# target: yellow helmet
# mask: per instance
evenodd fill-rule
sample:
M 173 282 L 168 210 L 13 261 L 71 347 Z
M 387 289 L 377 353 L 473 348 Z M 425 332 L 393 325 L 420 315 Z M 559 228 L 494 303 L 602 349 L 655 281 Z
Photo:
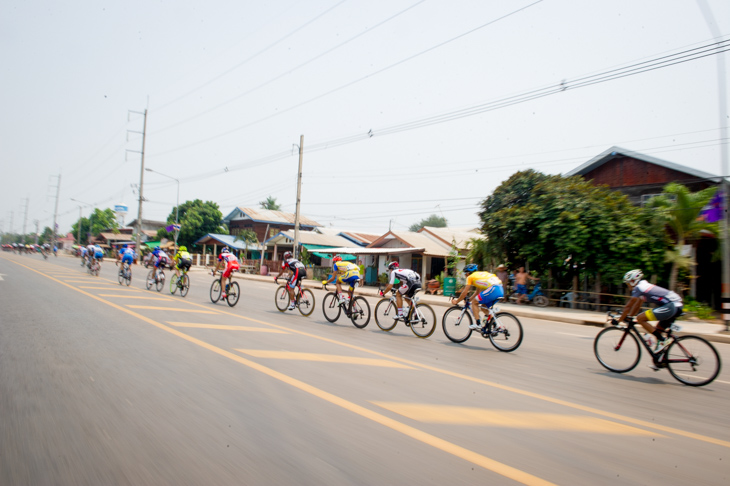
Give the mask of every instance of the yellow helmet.
M 187 246 L 181 246 L 179 249 L 180 252 L 186 252 L 188 251 L 186 247 Z

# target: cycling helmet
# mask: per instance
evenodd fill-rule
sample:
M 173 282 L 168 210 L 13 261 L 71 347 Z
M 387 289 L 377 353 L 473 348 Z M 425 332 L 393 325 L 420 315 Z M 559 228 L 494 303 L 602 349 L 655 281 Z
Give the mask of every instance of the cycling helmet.
M 129 245 L 126 244 L 122 245 L 122 249 L 126 249 L 128 246 Z
M 229 253 L 229 248 L 226 246 L 224 246 L 221 251 L 221 254 L 225 253 Z
M 179 249 L 180 252 L 186 252 L 188 251 L 186 247 L 187 246 L 181 246 Z
M 337 255 L 333 257 L 332 262 L 335 263 L 341 261 L 342 261 L 342 257 L 339 255 Z
M 153 251 L 153 255 L 156 256 L 158 256 L 160 252 L 160 249 L 159 248 L 155 248 Z
M 393 270 L 399 268 L 399 264 L 397 261 L 393 261 L 389 263 L 388 263 L 387 267 L 389 270 Z
M 283 258 L 286 260 L 287 259 L 292 258 L 292 253 L 288 251 L 283 254 Z
M 625 283 L 634 287 L 644 278 L 642 271 L 638 269 L 630 271 L 626 273 L 623 279 Z
M 478 270 L 478 266 L 476 264 L 472 263 L 465 266 L 464 271 L 466 273 L 470 273 L 475 272 Z

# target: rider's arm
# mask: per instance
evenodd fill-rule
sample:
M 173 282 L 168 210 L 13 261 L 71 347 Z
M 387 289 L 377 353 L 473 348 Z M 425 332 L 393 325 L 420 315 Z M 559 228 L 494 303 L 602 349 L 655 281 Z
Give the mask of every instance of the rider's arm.
M 635 296 L 629 300 L 625 306 L 623 311 L 618 321 L 621 322 L 625 320 L 627 316 L 634 316 L 640 311 L 643 300 L 641 297 Z
M 465 300 L 467 295 L 471 288 L 471 285 L 466 285 L 462 291 L 458 298 L 454 297 L 452 297 L 452 301 L 455 305 L 459 303 L 461 300 Z M 455 298 L 456 300 L 457 301 L 453 302 Z

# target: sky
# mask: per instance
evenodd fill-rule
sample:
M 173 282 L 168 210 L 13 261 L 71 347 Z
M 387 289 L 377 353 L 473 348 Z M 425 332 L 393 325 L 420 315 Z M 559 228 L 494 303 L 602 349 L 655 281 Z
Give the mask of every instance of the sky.
M 178 201 L 198 199 L 216 202 L 225 216 L 236 207 L 254 207 L 271 195 L 285 211 L 295 213 L 300 146 L 302 154 L 301 214 L 334 229 L 382 234 L 389 230 L 400 231 L 433 214 L 445 217 L 452 227 L 479 227 L 479 204 L 516 171 L 532 169 L 548 174 L 565 174 L 614 145 L 713 174 L 722 173 L 722 143 L 727 144 L 728 107 L 720 105 L 718 58 L 730 65 L 727 52 L 662 67 L 648 62 L 730 39 L 730 3 L 725 0 L 615 0 L 610 2 L 563 0 L 316 0 L 302 1 L 76 0 L 4 0 L 0 5 L 0 167 L 0 232 L 30 232 L 52 226 L 58 190 L 58 232 L 68 232 L 81 214 L 87 216 L 91 209 L 128 205 L 127 223 L 137 217 L 142 150 L 145 167 L 143 219 L 166 220 Z M 633 75 L 606 77 L 606 73 L 625 73 L 630 66 L 638 67 Z

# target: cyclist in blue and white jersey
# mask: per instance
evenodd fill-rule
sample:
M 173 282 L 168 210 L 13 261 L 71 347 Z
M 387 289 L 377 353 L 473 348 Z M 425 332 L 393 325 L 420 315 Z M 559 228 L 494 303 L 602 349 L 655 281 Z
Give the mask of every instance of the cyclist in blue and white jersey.
M 122 264 L 122 266 L 119 271 L 121 275 L 123 271 L 123 267 L 125 263 L 130 265 L 130 274 L 131 272 L 131 266 L 134 260 L 135 254 L 134 250 L 130 248 L 125 243 L 122 247 L 119 253 L 119 258 Z

